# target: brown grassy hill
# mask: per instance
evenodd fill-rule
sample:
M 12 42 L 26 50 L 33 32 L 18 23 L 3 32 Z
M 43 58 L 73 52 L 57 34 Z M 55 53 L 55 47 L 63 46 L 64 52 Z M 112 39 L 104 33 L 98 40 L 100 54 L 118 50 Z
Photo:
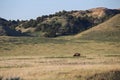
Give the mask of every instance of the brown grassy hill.
M 3 36 L 17 36 L 25 34 L 32 36 L 53 37 L 69 35 L 74 35 L 84 31 L 99 24 L 100 24 L 105 21 L 117 14 L 120 14 L 120 10 L 118 9 L 110 9 L 102 7 L 97 7 L 99 8 L 94 8 L 86 10 L 82 10 L 66 11 L 64 10 L 62 11 L 54 13 L 56 14 L 44 15 L 40 17 L 35 18 L 37 19 L 32 19 L 24 21 L 22 19 L 21 21 L 17 20 L 18 21 L 12 20 L 8 20 L 1 18 L 0 19 L 0 26 L 2 26 L 0 30 L 0 35 Z
M 88 30 L 76 35 L 75 38 L 78 38 L 90 40 L 120 40 L 120 14 L 117 15 L 111 18 L 105 22 L 94 27 Z
M 21 31 L 23 33 L 28 33 L 32 35 L 39 36 L 50 37 L 54 37 L 68 35 L 74 35 L 86 30 L 103 22 L 107 20 L 113 16 L 120 13 L 120 10 L 115 9 L 111 9 L 100 7 L 97 8 L 94 8 L 86 10 L 67 11 L 62 10 L 64 11 L 57 12 L 54 14 L 47 15 L 45 16 L 37 17 L 37 18 L 33 20 L 33 19 L 26 21 L 23 22 L 15 28 L 17 31 Z

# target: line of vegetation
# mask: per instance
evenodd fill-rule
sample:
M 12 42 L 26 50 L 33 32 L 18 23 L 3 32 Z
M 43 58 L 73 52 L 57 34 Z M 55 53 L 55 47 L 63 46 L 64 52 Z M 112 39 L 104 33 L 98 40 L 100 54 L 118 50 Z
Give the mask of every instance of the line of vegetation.
M 19 77 L 12 77 L 8 78 L 0 76 L 0 80 L 24 80 Z

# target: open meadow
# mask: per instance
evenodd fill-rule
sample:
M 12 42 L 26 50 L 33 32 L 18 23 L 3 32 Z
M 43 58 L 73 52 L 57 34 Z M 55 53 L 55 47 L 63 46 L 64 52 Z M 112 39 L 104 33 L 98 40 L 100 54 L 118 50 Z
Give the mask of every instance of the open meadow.
M 4 80 L 2 79 L 9 80 L 57 80 L 120 80 L 120 43 L 118 40 L 117 42 L 113 41 L 103 41 L 87 40 L 75 39 L 71 39 L 71 36 L 65 36 L 67 37 L 52 38 L 48 38 L 28 37 L 0 37 L 0 80 Z M 73 57 L 74 53 L 79 53 L 82 55 L 79 57 Z

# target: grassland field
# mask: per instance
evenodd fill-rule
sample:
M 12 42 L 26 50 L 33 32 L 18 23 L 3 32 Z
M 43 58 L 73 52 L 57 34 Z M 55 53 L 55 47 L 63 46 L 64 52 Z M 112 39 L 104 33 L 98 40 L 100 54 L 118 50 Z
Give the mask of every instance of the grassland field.
M 73 36 L 69 36 L 54 38 L 49 38 L 29 37 L 7 37 L 3 36 L 5 37 L 0 37 L 0 77 L 2 77 L 0 80 L 2 80 L 2 78 L 11 78 L 18 77 L 23 80 L 120 80 L 120 41 L 113 41 L 109 40 L 105 41 L 91 40 L 73 39 Z M 79 57 L 73 57 L 73 54 L 77 52 L 81 54 L 81 56 Z M 115 73 L 114 71 L 116 71 L 118 76 L 116 78 Z M 102 73 L 102 77 L 100 76 L 95 76 Z M 113 72 L 111 73 L 112 70 Z

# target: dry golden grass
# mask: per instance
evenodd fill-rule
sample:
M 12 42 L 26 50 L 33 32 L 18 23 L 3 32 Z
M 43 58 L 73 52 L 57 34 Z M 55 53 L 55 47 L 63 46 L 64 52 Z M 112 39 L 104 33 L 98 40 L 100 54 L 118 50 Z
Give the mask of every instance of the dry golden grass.
M 101 73 L 109 71 L 114 70 L 120 71 L 120 43 L 118 42 L 109 42 L 93 41 L 83 40 L 79 40 L 75 39 L 77 40 L 68 40 L 67 42 L 57 43 L 50 43 L 52 42 L 46 43 L 39 43 L 35 44 L 31 43 L 27 44 L 22 43 L 17 45 L 18 44 L 13 44 L 10 42 L 6 42 L 1 44 L 4 46 L 0 46 L 1 47 L 3 47 L 0 50 L 0 76 L 7 77 L 19 77 L 23 79 L 24 80 L 85 80 L 89 77 L 97 73 Z M 81 53 L 81 57 L 73 57 L 73 55 L 76 51 L 77 52 Z M 11 37 L 4 37 L 5 41 L 9 38 L 13 38 Z
M 119 48 L 120 50 L 120 43 L 118 42 L 103 42 L 87 41 L 81 41 L 77 40 L 74 42 L 69 42 L 62 44 L 56 44 L 52 43 L 42 44 L 44 43 L 38 44 L 24 44 L 8 46 L 3 46 L 6 48 L 8 48 L 8 50 L 7 50 L 3 48 L 4 49 L 0 51 L 0 55 L 3 56 L 9 56 L 7 57 L 14 56 L 36 56 L 55 57 L 59 56 L 57 57 L 70 57 L 76 52 L 82 53 L 80 54 L 84 56 L 89 56 L 93 57 L 95 56 L 99 56 L 100 58 L 100 55 L 103 56 L 106 54 L 106 55 L 109 54 L 118 54 L 120 53 Z M 90 56 L 92 55 L 90 54 L 94 54 L 95 55 Z
M 42 58 L 34 57 L 30 58 L 28 57 L 20 58 L 12 57 L 10 58 L 5 58 L 0 60 L 0 66 L 1 68 L 0 75 L 6 77 L 20 77 L 24 79 L 25 80 L 56 80 L 76 80 L 80 79 L 84 80 L 88 77 L 95 74 L 96 73 L 100 73 L 113 70 L 120 70 L 120 66 L 118 62 L 120 60 L 111 62 L 109 63 L 103 61 L 107 59 L 101 59 L 101 61 L 96 59 L 92 60 L 79 58 L 72 59 L 68 58 L 69 59 L 65 59 L 59 58 L 61 59 L 55 58 L 56 59 L 50 58 Z M 114 62 L 116 63 L 113 63 Z

